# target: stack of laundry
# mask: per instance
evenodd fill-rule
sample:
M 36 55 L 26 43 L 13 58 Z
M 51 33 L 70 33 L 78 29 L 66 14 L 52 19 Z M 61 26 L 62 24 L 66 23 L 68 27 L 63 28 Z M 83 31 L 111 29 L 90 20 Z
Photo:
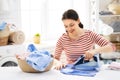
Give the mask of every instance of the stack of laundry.
M 108 67 L 109 69 L 114 70 L 120 70 L 120 63 L 118 62 L 112 62 Z
M 41 72 L 49 71 L 52 67 L 53 63 L 53 59 L 51 55 L 48 51 L 44 50 L 37 50 L 37 49 L 33 44 L 29 44 L 27 48 L 27 52 L 23 54 L 19 55 L 17 53 L 16 57 L 18 61 L 19 66 L 23 72 L 28 72 L 32 73 Z
M 53 58 L 52 58 L 50 53 L 48 51 L 42 50 L 41 51 L 36 49 L 34 45 L 32 44 L 31 43 L 28 47 L 28 52 L 30 52 L 30 53 L 26 58 L 26 62 L 36 70 L 40 71 L 44 71 L 49 65 L 53 60 Z
M 73 64 L 69 64 L 64 68 L 60 70 L 61 72 L 62 73 L 70 75 L 76 75 L 83 76 L 87 76 L 91 77 L 95 76 L 98 71 L 100 70 L 100 66 L 101 66 L 99 58 L 99 54 L 96 55 L 95 54 L 92 61 L 84 60 L 84 58 L 86 57 L 82 56 Z

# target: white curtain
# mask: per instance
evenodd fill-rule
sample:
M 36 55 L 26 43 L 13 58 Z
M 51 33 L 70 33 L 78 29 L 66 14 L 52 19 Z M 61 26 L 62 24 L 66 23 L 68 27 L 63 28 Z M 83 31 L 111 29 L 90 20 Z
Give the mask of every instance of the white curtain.
M 10 5 L 8 0 L 0 0 L 0 14 L 5 14 L 9 12 L 10 10 L 9 9 Z

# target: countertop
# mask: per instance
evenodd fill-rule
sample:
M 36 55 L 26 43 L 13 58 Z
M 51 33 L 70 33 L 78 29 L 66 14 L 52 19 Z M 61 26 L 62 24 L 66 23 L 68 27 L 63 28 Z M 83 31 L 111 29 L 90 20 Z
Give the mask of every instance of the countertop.
M 105 69 L 105 67 L 103 68 L 93 77 L 77 76 L 75 75 L 68 75 L 60 73 L 58 70 L 52 69 L 50 71 L 42 73 L 28 73 L 22 72 L 20 68 L 18 67 L 0 67 L 0 80 L 120 80 L 120 71 L 111 70 Z

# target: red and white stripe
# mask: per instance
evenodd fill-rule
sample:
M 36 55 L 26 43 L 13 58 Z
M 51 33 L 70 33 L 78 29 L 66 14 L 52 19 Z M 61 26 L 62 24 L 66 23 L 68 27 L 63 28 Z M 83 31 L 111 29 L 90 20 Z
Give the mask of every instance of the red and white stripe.
M 109 41 L 105 39 L 101 36 L 91 31 L 87 30 L 86 29 L 85 34 L 81 35 L 79 39 L 77 40 L 71 40 L 68 35 L 64 33 L 59 39 L 56 46 L 54 57 L 59 60 L 62 52 L 64 49 L 65 53 L 66 57 L 67 55 L 67 61 L 68 63 L 72 63 L 77 60 L 79 56 L 85 53 L 85 51 L 87 51 L 94 48 L 95 44 L 98 44 L 100 46 L 104 46 L 110 43 Z

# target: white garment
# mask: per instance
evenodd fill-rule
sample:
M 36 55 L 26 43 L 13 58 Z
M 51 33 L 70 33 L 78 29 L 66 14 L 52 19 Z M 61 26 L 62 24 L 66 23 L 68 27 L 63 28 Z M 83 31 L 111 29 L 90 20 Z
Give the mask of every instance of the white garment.
M 99 32 L 98 30 L 99 34 L 107 35 L 111 35 L 109 34 L 113 33 L 113 28 L 110 26 L 106 24 L 101 20 L 99 20 L 99 30 L 98 28 Z

